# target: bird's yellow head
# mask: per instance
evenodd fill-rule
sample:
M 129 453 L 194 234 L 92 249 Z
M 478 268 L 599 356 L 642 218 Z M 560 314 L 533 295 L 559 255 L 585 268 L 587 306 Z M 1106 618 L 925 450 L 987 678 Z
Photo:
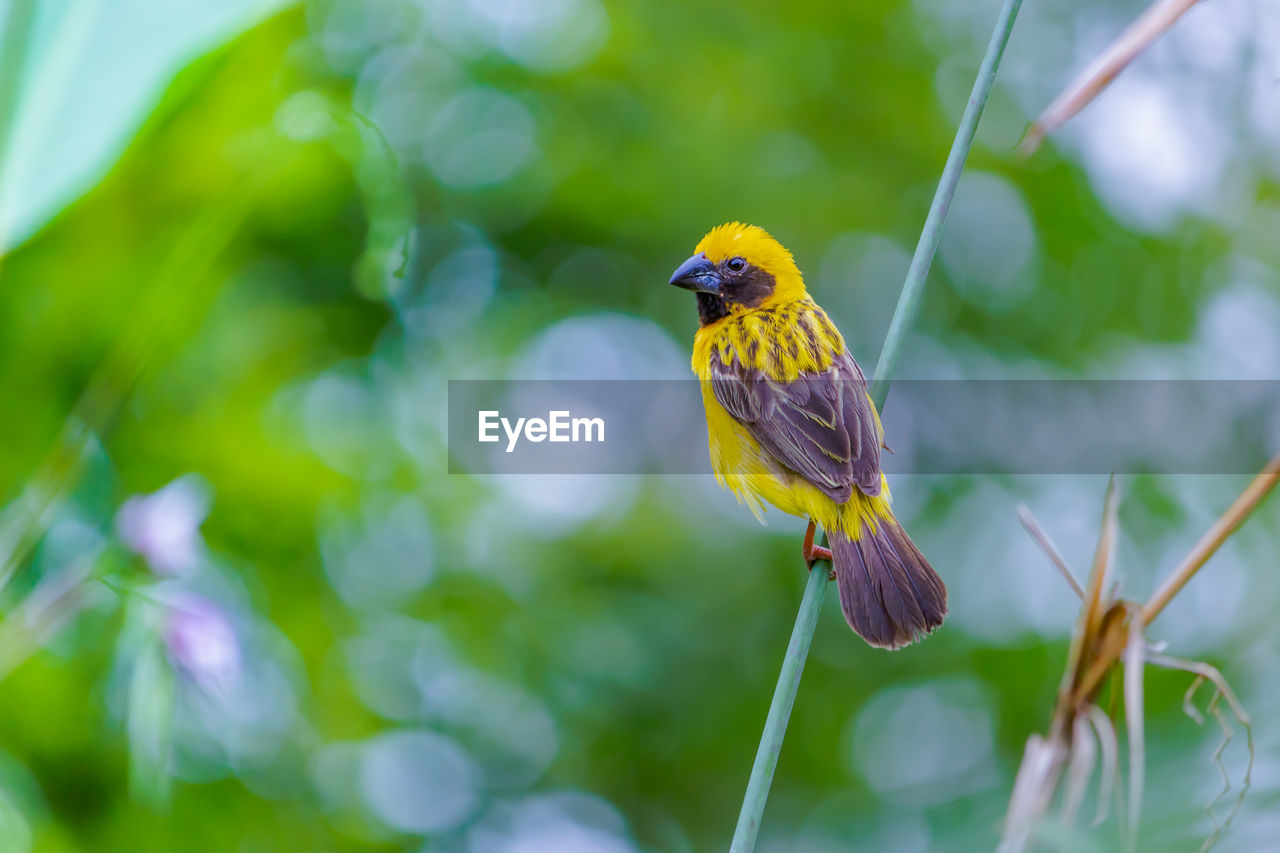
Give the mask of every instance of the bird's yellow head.
M 804 297 L 806 292 L 802 277 L 790 252 L 762 228 L 737 222 L 731 222 L 713 229 L 696 246 L 695 253 L 678 268 L 669 283 L 697 292 L 700 319 L 705 326 L 727 316 L 782 304 Z

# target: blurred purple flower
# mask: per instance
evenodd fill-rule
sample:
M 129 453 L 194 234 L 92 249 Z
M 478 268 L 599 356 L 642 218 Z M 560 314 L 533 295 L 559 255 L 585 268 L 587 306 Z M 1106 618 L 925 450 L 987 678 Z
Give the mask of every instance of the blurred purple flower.
M 209 693 L 224 697 L 238 682 L 241 670 L 241 651 L 236 632 L 230 620 L 220 607 L 208 599 L 196 595 L 184 594 L 169 601 L 164 637 L 170 656 L 178 668 Z
M 202 546 L 199 528 L 209 510 L 208 488 L 200 478 L 194 475 L 187 475 L 174 481 L 152 494 L 132 497 L 121 507 L 116 518 L 116 526 L 121 538 L 129 548 L 143 557 L 155 572 L 170 575 L 182 575 L 191 571 L 198 563 Z

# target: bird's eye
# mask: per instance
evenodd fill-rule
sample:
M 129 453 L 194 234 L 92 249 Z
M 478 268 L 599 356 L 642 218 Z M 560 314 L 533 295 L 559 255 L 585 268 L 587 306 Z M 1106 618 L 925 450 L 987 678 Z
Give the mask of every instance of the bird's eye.
M 739 257 L 735 257 L 727 262 L 727 268 L 734 272 L 741 272 L 746 268 L 747 264 L 743 258 Z

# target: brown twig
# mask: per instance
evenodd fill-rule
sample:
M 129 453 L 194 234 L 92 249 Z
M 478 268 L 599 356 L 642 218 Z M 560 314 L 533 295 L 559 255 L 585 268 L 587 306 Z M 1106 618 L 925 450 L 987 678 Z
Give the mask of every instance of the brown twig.
M 1018 507 L 1019 518 L 1023 526 L 1041 548 L 1050 562 L 1059 572 L 1078 597 L 1083 600 L 1085 595 L 1084 590 L 1076 579 L 1056 546 L 1027 506 L 1023 504 Z
M 1144 627 L 1149 625 L 1270 492 L 1280 483 L 1280 454 L 1276 455 L 1211 527 L 1135 616 Z M 1076 696 L 1086 697 L 1101 684 L 1102 680 L 1119 659 L 1125 645 L 1106 642 L 1094 632 L 1099 645 L 1111 646 L 1096 656 L 1080 681 Z
M 1163 584 L 1143 607 L 1141 617 L 1144 625 L 1149 625 L 1172 599 L 1276 486 L 1280 479 L 1280 454 L 1277 454 L 1205 534 Z
M 1191 8 L 1199 0 L 1157 0 L 1069 85 L 1031 125 L 1019 146 L 1019 150 L 1026 155 L 1033 153 L 1047 135 L 1055 131 L 1097 97 L 1108 84 L 1144 50 Z

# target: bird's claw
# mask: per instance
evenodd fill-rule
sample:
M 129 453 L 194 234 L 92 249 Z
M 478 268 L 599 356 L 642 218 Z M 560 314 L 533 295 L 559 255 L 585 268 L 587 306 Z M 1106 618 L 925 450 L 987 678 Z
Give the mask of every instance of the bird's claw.
M 832 551 L 828 548 L 814 543 L 814 538 L 816 527 L 815 523 L 810 519 L 802 546 L 802 556 L 808 569 L 812 570 L 817 561 L 821 560 L 832 561 Z M 830 579 L 834 579 L 835 575 L 834 568 L 829 575 Z

